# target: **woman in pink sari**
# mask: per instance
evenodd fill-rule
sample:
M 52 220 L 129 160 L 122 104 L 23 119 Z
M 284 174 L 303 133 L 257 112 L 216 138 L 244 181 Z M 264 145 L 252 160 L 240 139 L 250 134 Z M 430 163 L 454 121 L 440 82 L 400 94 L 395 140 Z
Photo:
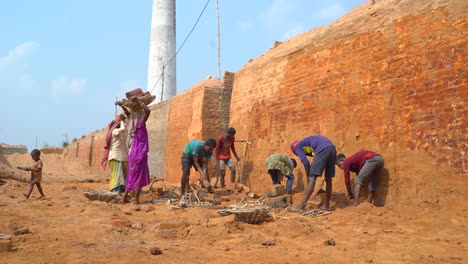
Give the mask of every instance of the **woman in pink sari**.
M 121 203 L 125 203 L 129 202 L 128 197 L 128 192 L 135 192 L 135 204 L 139 204 L 139 199 L 142 187 L 150 184 L 150 177 L 148 165 L 148 154 L 149 149 L 148 140 L 148 133 L 146 127 L 146 122 L 150 114 L 150 110 L 147 105 L 140 101 L 138 97 L 134 96 L 131 100 L 140 105 L 144 112 L 139 112 L 131 113 L 136 120 L 129 120 L 132 122 L 136 121 L 135 129 L 129 150 L 128 161 L 128 172 L 126 184 L 126 189 Z

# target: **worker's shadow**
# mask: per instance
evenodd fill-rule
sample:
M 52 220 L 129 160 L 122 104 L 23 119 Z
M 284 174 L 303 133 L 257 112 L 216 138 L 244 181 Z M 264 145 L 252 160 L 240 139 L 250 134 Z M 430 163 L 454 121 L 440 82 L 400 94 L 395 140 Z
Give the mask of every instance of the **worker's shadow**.
M 379 172 L 379 178 L 378 176 L 377 186 L 374 199 L 374 205 L 379 207 L 383 207 L 385 205 L 388 193 L 389 187 L 389 183 L 390 177 L 388 169 L 384 168 L 382 168 Z
M 241 173 L 240 177 L 241 183 L 250 185 L 250 175 L 253 169 L 253 161 L 249 160 L 251 161 L 246 162 L 243 167 Z
M 296 192 L 303 192 L 305 189 L 304 179 L 304 175 L 302 171 L 299 171 L 296 175 L 296 180 L 295 178 L 296 184 L 296 186 L 294 190 Z

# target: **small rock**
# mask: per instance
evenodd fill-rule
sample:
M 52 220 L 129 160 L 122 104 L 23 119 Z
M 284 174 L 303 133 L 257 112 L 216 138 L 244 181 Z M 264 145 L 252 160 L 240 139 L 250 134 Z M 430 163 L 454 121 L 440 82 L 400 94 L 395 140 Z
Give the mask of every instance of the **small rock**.
M 273 240 L 263 240 L 261 244 L 265 246 L 272 246 L 276 244 L 277 243 Z
M 127 210 L 123 212 L 125 215 L 132 215 L 132 212 L 128 210 Z
M 147 212 L 154 211 L 155 210 L 153 206 L 149 205 L 143 207 L 143 211 Z
M 106 202 L 110 202 L 117 198 L 117 194 L 109 191 L 104 191 L 86 190 L 88 191 L 84 191 L 83 193 L 88 199 L 93 201 L 96 200 Z
M 256 194 L 252 192 L 249 192 L 247 195 L 249 198 L 256 199 L 260 198 L 261 197 Z
M 336 242 L 332 239 L 328 239 L 330 240 L 326 240 L 324 243 L 324 245 L 331 246 L 335 246 L 336 244 Z
M 62 189 L 62 191 L 68 191 L 74 190 L 78 189 L 74 186 L 64 186 Z
M 118 227 L 131 227 L 131 226 L 133 227 L 132 223 L 127 219 L 123 218 L 113 218 L 112 221 L 113 226 Z
M 267 196 L 271 198 L 272 197 L 276 197 L 281 196 L 285 194 L 285 186 L 278 184 L 274 185 L 273 185 L 270 190 L 267 194 Z
M 0 234 L 0 240 L 10 240 L 12 237 L 12 235 L 2 234 Z
M 136 211 L 141 211 L 141 208 L 138 206 L 133 207 L 131 210 Z
M 28 229 L 30 228 L 24 227 L 22 228 L 20 228 L 14 231 L 14 234 L 17 235 L 22 235 L 31 233 L 32 232 Z
M 265 199 L 265 201 L 266 205 L 267 205 L 274 208 L 284 208 L 290 206 L 292 203 L 292 196 L 290 195 L 285 195 L 283 196 L 282 196 L 270 198 Z
M 130 226 L 135 229 L 142 230 L 143 228 L 143 224 L 140 222 L 136 223 L 135 223 Z
M 153 255 L 158 255 L 162 254 L 162 253 L 161 249 L 157 247 L 154 247 L 150 249 L 150 253 Z

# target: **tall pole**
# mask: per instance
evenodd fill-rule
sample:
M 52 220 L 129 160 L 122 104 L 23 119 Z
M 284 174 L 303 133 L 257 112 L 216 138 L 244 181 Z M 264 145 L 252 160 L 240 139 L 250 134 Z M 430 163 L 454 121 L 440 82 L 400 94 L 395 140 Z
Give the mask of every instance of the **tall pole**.
M 148 73 L 147 90 L 156 96 L 155 103 L 161 102 L 170 98 L 176 94 L 176 59 L 170 60 L 176 55 L 176 0 L 153 0 L 151 30 L 151 35 L 149 55 Z
M 218 78 L 221 79 L 221 74 L 220 57 L 220 25 L 219 8 L 219 0 L 217 0 L 216 3 L 217 22 L 217 31 L 218 49 Z

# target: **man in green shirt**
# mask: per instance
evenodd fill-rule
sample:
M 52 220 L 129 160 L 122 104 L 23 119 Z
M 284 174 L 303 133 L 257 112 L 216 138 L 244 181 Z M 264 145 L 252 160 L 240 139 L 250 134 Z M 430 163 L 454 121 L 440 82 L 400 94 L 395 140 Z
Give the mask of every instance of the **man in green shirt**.
M 216 141 L 210 138 L 205 142 L 201 140 L 193 140 L 188 143 L 185 147 L 182 154 L 181 160 L 182 168 L 183 172 L 181 180 L 181 195 L 188 193 L 190 184 L 189 182 L 190 170 L 192 166 L 200 173 L 200 181 L 202 186 L 208 189 L 210 193 L 212 190 L 211 185 L 209 181 L 207 166 L 208 162 L 211 158 L 213 150 L 216 146 Z

